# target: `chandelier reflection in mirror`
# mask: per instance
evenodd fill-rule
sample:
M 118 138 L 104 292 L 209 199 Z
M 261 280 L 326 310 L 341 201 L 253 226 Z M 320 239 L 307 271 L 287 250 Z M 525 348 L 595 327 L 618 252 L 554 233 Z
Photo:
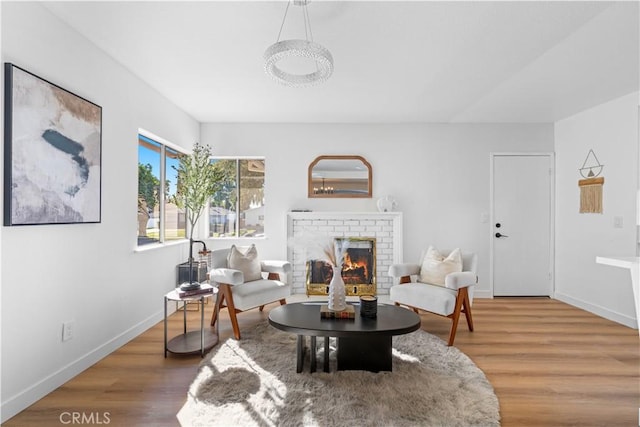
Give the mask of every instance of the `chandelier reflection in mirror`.
M 307 7 L 309 0 L 293 0 L 294 5 L 301 7 L 303 16 L 305 39 L 296 39 L 280 40 L 287 14 L 292 1 L 288 1 L 276 43 L 267 48 L 264 54 L 266 73 L 278 82 L 284 85 L 294 87 L 302 87 L 311 86 L 327 80 L 333 72 L 333 59 L 331 53 L 323 46 L 314 42 Z M 298 61 L 311 62 L 313 69 L 305 69 L 302 73 L 286 71 L 277 64 L 294 59 Z
M 323 184 L 319 187 L 314 187 L 313 189 L 313 193 L 316 194 L 333 194 L 335 190 L 334 187 L 328 186 L 325 185 L 325 178 L 321 178 Z

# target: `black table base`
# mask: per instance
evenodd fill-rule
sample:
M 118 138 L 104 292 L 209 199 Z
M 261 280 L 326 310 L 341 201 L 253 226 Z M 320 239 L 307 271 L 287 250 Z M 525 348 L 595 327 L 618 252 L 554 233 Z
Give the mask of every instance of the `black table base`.
M 338 338 L 337 365 L 337 370 L 364 370 L 373 372 L 388 371 L 392 371 L 392 337 L 389 335 L 365 335 L 361 336 Z

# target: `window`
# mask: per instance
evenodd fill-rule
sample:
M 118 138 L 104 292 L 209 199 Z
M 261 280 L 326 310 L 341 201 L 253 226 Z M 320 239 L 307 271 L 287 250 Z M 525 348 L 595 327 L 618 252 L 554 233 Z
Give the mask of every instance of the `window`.
M 186 238 L 186 218 L 184 210 L 180 209 L 174 204 L 170 202 L 171 198 L 175 194 L 177 181 L 176 177 L 177 173 L 174 168 L 178 165 L 181 152 L 176 149 L 158 141 L 147 136 L 140 134 L 138 148 L 138 227 L 137 236 L 138 246 Z
M 264 190 L 265 160 L 261 158 L 213 158 L 212 163 L 223 172 L 224 180 L 220 190 L 212 196 L 209 211 L 209 236 L 218 238 L 231 237 L 264 237 Z

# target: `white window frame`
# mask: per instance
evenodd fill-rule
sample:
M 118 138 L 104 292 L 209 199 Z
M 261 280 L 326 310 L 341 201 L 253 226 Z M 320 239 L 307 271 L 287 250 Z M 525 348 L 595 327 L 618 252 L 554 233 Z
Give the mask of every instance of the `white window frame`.
M 240 227 L 240 211 L 239 207 L 240 199 L 240 183 L 236 180 L 236 203 L 235 210 L 237 217 L 235 232 L 235 236 L 216 237 L 211 236 L 210 223 L 210 210 L 211 204 L 209 203 L 206 209 L 207 220 L 205 222 L 205 234 L 208 239 L 220 240 L 239 239 L 266 239 L 266 228 L 263 233 L 264 237 L 242 236 L 239 235 Z M 263 156 L 211 156 L 210 160 L 234 160 L 238 161 L 243 160 L 260 160 L 264 161 L 266 166 L 266 158 Z M 236 166 L 236 176 L 239 180 L 239 163 Z
M 190 151 L 146 130 L 138 128 L 138 141 L 140 136 L 144 137 L 153 141 L 160 145 L 160 179 L 159 210 L 159 214 L 161 227 L 159 227 L 159 238 L 157 242 L 141 245 L 135 244 L 138 249 L 176 243 L 181 243 L 187 240 L 187 236 L 189 232 L 189 225 L 186 223 L 185 238 L 166 241 L 165 225 L 166 227 L 165 206 L 166 201 L 165 194 L 166 172 L 166 148 L 169 148 L 182 154 L 189 155 Z M 136 143 L 139 145 L 139 141 Z

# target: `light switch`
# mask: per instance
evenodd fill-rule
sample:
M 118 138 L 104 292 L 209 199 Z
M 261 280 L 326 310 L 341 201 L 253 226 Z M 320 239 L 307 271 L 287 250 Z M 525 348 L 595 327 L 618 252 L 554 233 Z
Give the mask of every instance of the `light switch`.
M 489 219 L 489 214 L 485 212 L 486 213 L 481 213 L 480 217 L 481 223 L 488 223 L 490 218 Z

